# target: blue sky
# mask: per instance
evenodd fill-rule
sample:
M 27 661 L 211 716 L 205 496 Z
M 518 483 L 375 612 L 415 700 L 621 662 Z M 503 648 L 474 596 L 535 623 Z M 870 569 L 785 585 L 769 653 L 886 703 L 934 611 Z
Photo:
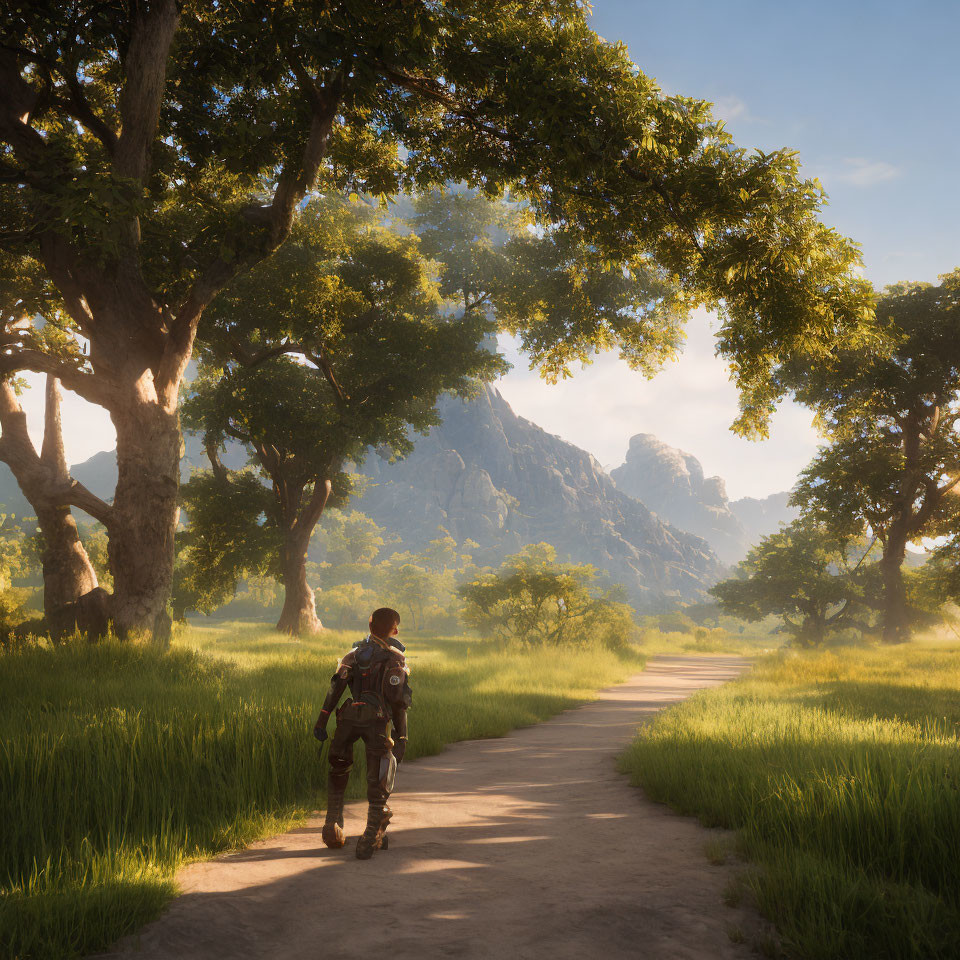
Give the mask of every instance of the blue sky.
M 772 0 L 674 0 L 664 3 L 597 1 L 592 25 L 604 39 L 625 41 L 635 62 L 666 90 L 711 100 L 740 144 L 768 149 L 785 146 L 797 148 L 808 174 L 820 177 L 832 198 L 824 219 L 863 244 L 868 277 L 879 285 L 902 279 L 931 279 L 960 263 L 958 164 L 960 154 L 958 40 L 960 36 L 960 2 L 889 2 L 885 0 L 789 3 Z
M 739 143 L 767 150 L 786 146 L 799 150 L 807 174 L 821 178 L 831 197 L 824 219 L 863 245 L 867 276 L 879 286 L 901 279 L 929 280 L 960 263 L 960 189 L 956 182 L 960 158 L 958 39 L 960 35 L 960 0 L 905 3 L 808 0 L 805 4 L 760 0 L 671 0 L 657 3 L 596 0 L 592 24 L 604 39 L 625 41 L 634 60 L 667 91 L 711 100 Z M 807 412 L 787 403 L 774 419 L 771 440 L 756 444 L 734 437 L 728 429 L 736 414 L 736 394 L 714 352 L 709 316 L 699 313 L 690 324 L 686 352 L 651 382 L 607 356 L 558 386 L 548 386 L 527 371 L 525 361 L 505 339 L 503 346 L 515 366 L 499 386 L 519 414 L 590 451 L 607 467 L 621 463 L 631 435 L 646 431 L 701 458 L 707 473 L 724 476 L 731 496 L 761 496 L 790 487 L 818 442 Z M 75 462 L 114 445 L 113 429 L 105 413 L 71 397 L 63 406 L 68 457 Z M 42 423 L 41 390 L 26 402 L 34 428 Z
M 740 145 L 768 150 L 785 146 L 799 151 L 806 175 L 820 178 L 831 198 L 823 219 L 862 244 L 867 277 L 878 287 L 902 279 L 935 281 L 938 275 L 960 264 L 960 185 L 960 128 L 956 121 L 960 76 L 957 64 L 957 39 L 960 35 L 960 2 L 891 3 L 813 0 L 804 4 L 759 0 L 673 0 L 657 3 L 596 0 L 592 25 L 605 40 L 624 40 L 634 61 L 667 91 L 710 100 Z M 701 458 L 706 471 L 724 477 L 731 496 L 761 496 L 790 487 L 818 443 L 807 412 L 787 403 L 775 417 L 770 440 L 758 444 L 740 440 L 727 429 L 736 414 L 736 396 L 721 361 L 714 357 L 710 318 L 701 313 L 690 324 L 685 355 L 649 383 L 612 358 L 603 358 L 559 387 L 546 387 L 525 370 L 524 360 L 511 351 L 516 367 L 501 383 L 502 392 L 521 414 L 590 451 L 608 467 L 621 463 L 630 435 L 646 431 Z

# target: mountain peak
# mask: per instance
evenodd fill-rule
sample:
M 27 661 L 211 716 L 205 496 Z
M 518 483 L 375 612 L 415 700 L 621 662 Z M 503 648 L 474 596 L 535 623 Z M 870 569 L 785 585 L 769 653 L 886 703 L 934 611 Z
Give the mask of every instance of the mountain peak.
M 671 446 L 651 434 L 642 433 L 631 437 L 624 463 L 609 473 L 620 490 L 640 500 L 669 523 L 704 538 L 724 562 L 731 563 L 739 561 L 760 537 L 776 529 L 781 521 L 788 519 L 784 495 L 773 495 L 780 498 L 765 511 L 756 501 L 744 505 L 746 517 L 741 517 L 738 503 L 729 502 L 724 480 L 718 476 L 706 477 L 698 459 L 687 452 Z

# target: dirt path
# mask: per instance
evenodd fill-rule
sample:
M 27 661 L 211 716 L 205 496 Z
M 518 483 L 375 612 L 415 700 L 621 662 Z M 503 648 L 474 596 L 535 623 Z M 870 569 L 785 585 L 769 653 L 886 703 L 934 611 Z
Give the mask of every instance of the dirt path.
M 189 866 L 179 877 L 183 892 L 161 919 L 121 945 L 120 955 L 148 960 L 271 958 L 278 960 L 459 957 L 522 960 L 588 960 L 596 958 L 659 960 L 718 960 L 753 956 L 748 946 L 732 943 L 726 931 L 734 925 L 752 926 L 751 918 L 723 905 L 721 896 L 730 872 L 707 863 L 703 845 L 716 834 L 649 801 L 614 770 L 614 758 L 644 718 L 702 688 L 726 681 L 744 669 L 744 661 L 729 657 L 659 657 L 625 684 L 603 691 L 599 700 L 503 738 L 455 744 L 438 756 L 403 766 L 391 806 L 395 810 L 390 849 L 365 862 L 355 860 L 352 847 L 366 817 L 362 804 L 347 807 L 348 847 L 334 852 L 321 846 L 319 817 L 303 827 L 210 862 Z

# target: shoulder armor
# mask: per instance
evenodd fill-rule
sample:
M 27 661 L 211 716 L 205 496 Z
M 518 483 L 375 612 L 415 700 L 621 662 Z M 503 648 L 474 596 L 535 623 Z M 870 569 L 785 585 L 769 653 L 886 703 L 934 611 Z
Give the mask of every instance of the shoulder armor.
M 407 699 L 406 693 L 409 689 L 407 683 L 407 670 L 402 661 L 389 663 L 384 671 L 383 692 L 386 700 L 391 703 L 405 703 Z
M 356 659 L 353 651 L 350 651 L 338 662 L 335 674 L 338 677 L 345 680 L 349 678 L 356 664 Z

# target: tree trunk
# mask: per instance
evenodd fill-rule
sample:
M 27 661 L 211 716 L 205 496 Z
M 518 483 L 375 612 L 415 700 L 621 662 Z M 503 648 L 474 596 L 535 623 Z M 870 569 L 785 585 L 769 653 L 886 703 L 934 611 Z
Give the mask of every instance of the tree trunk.
M 308 503 L 300 510 L 303 494 L 303 487 L 294 490 L 275 479 L 275 489 L 283 491 L 281 508 L 284 515 L 284 537 L 282 561 L 282 576 L 285 593 L 283 609 L 275 627 L 280 631 L 296 636 L 319 632 L 323 626 L 316 612 L 315 595 L 307 580 L 306 568 L 307 552 L 312 533 L 321 516 L 331 491 L 331 481 L 317 483 Z
M 155 643 L 165 646 L 169 641 L 171 622 L 167 607 L 172 585 L 174 558 L 174 535 L 179 516 L 178 498 L 181 439 L 178 414 L 152 398 L 135 396 L 127 406 L 118 405 L 111 409 L 111 418 L 116 428 L 118 478 L 113 502 L 109 541 L 109 559 L 115 585 L 110 611 L 118 634 L 124 638 L 132 631 L 149 631 Z
M 302 544 L 302 537 L 288 537 L 284 547 L 283 583 L 285 592 L 284 603 L 280 617 L 276 625 L 277 630 L 296 636 L 305 635 L 318 632 L 323 629 L 322 624 L 317 615 L 314 592 L 307 581 L 306 566 L 306 546 Z
M 0 384 L 0 422 L 3 432 L 0 448 L 0 458 L 8 464 L 26 498 L 35 510 L 43 539 L 42 567 L 44 588 L 44 611 L 48 631 L 53 639 L 58 640 L 78 630 L 92 640 L 104 636 L 109 628 L 107 610 L 108 594 L 99 587 L 97 577 L 80 539 L 76 523 L 69 506 L 62 501 L 63 493 L 72 483 L 67 471 L 62 438 L 59 381 L 48 375 L 46 383 L 44 437 L 40 455 L 36 451 L 27 431 L 26 418 L 12 387 L 7 381 Z
M 901 643 L 909 639 L 909 616 L 902 570 L 905 557 L 906 537 L 895 532 L 887 538 L 880 563 L 883 588 L 882 640 L 886 643 Z

